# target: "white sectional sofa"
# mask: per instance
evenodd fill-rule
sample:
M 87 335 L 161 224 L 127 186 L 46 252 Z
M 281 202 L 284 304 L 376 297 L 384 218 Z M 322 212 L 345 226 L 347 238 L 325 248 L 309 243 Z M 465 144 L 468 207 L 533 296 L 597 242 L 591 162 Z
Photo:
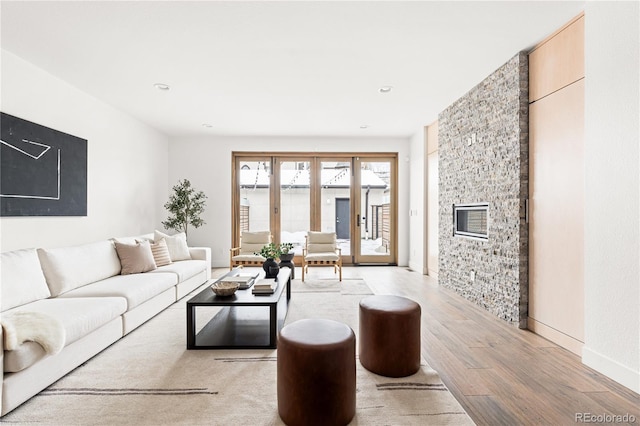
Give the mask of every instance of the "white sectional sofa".
M 43 248 L 18 250 L 1 254 L 2 277 L 0 298 L 2 327 L 0 327 L 0 360 L 3 367 L 3 381 L 0 389 L 1 415 L 6 414 L 57 380 L 207 281 L 211 278 L 211 257 L 209 248 L 189 247 L 186 260 L 179 260 L 144 273 L 121 274 L 122 266 L 113 240 L 105 240 L 78 246 L 48 249 Z M 149 233 L 136 239 L 151 239 L 155 236 Z M 133 237 L 117 241 L 135 242 Z

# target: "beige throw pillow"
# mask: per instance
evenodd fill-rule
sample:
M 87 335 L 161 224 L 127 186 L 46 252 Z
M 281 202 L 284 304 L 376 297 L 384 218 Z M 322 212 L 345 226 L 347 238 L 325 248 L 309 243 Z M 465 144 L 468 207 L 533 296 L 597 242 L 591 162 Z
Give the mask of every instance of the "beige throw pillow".
M 156 230 L 154 233 L 154 242 L 158 242 L 162 239 L 165 239 L 169 252 L 172 262 L 183 260 L 190 260 L 191 258 L 188 246 L 187 247 L 186 236 L 185 232 L 176 234 L 172 236 L 168 235 Z
M 121 275 L 140 273 L 147 272 L 156 269 L 156 266 L 151 249 L 150 243 L 147 241 L 136 242 L 135 244 L 126 244 L 115 241 L 114 243 L 121 265 Z
M 158 242 L 151 244 L 151 249 L 156 266 L 159 267 L 171 264 L 172 263 L 166 240 L 163 238 L 158 241 Z

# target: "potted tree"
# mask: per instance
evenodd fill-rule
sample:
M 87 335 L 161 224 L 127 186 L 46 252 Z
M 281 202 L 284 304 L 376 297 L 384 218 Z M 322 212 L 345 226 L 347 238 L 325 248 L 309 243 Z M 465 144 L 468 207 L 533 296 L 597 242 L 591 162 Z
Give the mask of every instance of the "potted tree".
M 189 225 L 198 228 L 206 223 L 201 217 L 206 203 L 206 195 L 201 191 L 196 191 L 191 185 L 189 179 L 183 179 L 176 184 L 173 188 L 173 192 L 168 201 L 164 206 L 169 213 L 169 217 L 162 223 L 165 229 L 173 229 L 188 234 L 188 229 Z

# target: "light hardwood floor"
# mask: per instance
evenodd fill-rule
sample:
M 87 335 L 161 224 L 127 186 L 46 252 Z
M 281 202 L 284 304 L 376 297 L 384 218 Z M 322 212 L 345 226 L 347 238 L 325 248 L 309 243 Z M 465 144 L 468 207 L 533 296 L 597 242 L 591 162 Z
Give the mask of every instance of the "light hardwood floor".
M 621 415 L 628 414 L 635 416 L 635 424 L 640 423 L 640 396 L 582 364 L 578 356 L 529 331 L 516 328 L 484 311 L 450 290 L 439 287 L 434 279 L 400 267 L 344 267 L 344 278 L 363 278 L 375 293 L 406 296 L 418 302 L 422 308 L 422 353 L 425 359 L 440 375 L 446 385 L 478 425 L 563 425 L 576 424 L 576 413 Z M 332 271 L 328 268 L 316 268 L 309 271 L 312 278 L 316 273 L 328 278 Z

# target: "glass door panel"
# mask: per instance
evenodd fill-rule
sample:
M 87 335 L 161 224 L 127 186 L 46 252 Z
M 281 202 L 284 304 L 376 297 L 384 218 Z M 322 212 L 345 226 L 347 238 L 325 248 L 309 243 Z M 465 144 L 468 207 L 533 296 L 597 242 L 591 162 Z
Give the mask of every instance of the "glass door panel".
M 333 161 L 320 160 L 320 231 L 325 232 L 335 232 L 339 246 L 342 250 L 342 256 L 351 256 L 351 169 L 351 163 L 350 159 L 340 159 Z
M 270 221 L 271 203 L 270 193 L 271 171 L 271 159 L 260 160 L 246 159 L 241 159 L 237 164 L 237 169 L 239 189 L 239 204 L 237 212 L 239 217 L 236 220 L 238 224 L 238 239 L 243 231 L 271 231 Z
M 361 159 L 357 161 L 359 189 L 358 200 L 359 212 L 356 216 L 359 221 L 356 226 L 358 240 L 355 245 L 357 249 L 357 255 L 355 261 L 359 263 L 385 263 L 394 261 L 395 228 L 394 185 L 394 171 L 393 167 L 395 163 L 392 159 Z
M 311 204 L 310 177 L 311 161 L 303 161 L 289 160 L 280 162 L 279 180 L 280 182 L 280 243 L 294 243 L 294 250 L 296 255 L 302 255 L 302 250 L 304 246 L 306 232 L 310 230 Z

